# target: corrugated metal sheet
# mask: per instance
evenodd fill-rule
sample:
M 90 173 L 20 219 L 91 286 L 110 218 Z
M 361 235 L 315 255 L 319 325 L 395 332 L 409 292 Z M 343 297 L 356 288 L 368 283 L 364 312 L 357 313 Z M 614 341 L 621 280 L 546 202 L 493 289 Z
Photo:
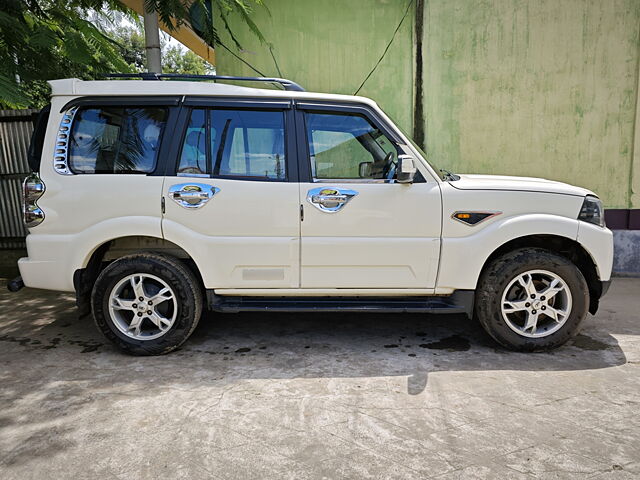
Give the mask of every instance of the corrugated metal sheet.
M 4 176 L 6 175 L 25 174 L 30 171 L 27 161 L 27 153 L 31 135 L 33 128 L 33 124 L 30 118 L 32 114 L 39 110 L 29 109 L 27 110 L 0 110 L 0 175 Z
M 27 233 L 22 221 L 21 214 L 21 189 L 22 177 L 17 178 L 0 178 L 0 239 L 25 237 Z
M 0 248 L 19 248 L 24 246 L 24 238 L 27 232 L 22 222 L 21 213 L 21 184 L 23 179 L 30 171 L 27 160 L 27 153 L 33 126 L 31 115 L 38 111 L 33 109 L 27 110 L 0 110 Z

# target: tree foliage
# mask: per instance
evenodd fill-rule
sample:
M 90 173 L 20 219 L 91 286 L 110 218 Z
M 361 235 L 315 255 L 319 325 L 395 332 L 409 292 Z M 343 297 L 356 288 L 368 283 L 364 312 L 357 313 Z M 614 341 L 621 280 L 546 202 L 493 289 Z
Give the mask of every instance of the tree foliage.
M 117 42 L 119 51 L 123 59 L 129 66 L 129 70 L 133 72 L 141 72 L 145 71 L 146 67 L 145 42 L 144 33 L 140 28 L 126 27 L 119 27 L 108 33 Z
M 139 48 L 128 52 L 137 57 L 127 57 L 118 39 L 99 22 L 88 21 L 91 12 L 96 12 L 108 18 L 110 12 L 119 12 L 133 18 L 134 14 L 119 0 L 0 0 L 0 107 L 19 108 L 38 106 L 42 101 L 42 95 L 47 89 L 46 80 L 58 78 L 78 77 L 84 79 L 93 79 L 106 72 L 132 72 L 144 67 Z M 156 10 L 160 19 L 171 30 L 196 20 L 199 35 L 211 46 L 220 45 L 220 39 L 213 22 L 212 10 L 223 19 L 224 28 L 228 30 L 236 46 L 240 47 L 226 19 L 233 12 L 237 12 L 253 32 L 264 42 L 263 36 L 250 17 L 251 5 L 263 5 L 263 0 L 145 0 L 145 9 Z M 170 62 L 167 69 L 196 68 L 193 54 L 181 57 L 172 51 L 166 53 Z
M 163 73 L 204 74 L 213 73 L 213 67 L 196 54 L 189 50 L 186 50 L 177 45 L 170 45 L 165 39 L 166 34 L 160 37 L 162 62 Z M 143 31 L 135 27 L 127 26 L 125 27 L 120 27 L 108 32 L 118 44 L 118 49 L 123 58 L 127 63 L 131 72 L 142 72 L 146 70 L 145 44 Z
M 163 50 L 162 65 L 164 73 L 194 74 L 200 75 L 211 74 L 213 70 L 212 66 L 190 50 L 183 51 L 179 46 L 169 46 Z
M 170 29 L 176 28 L 186 23 L 193 24 L 197 33 L 211 46 L 222 45 L 222 42 L 214 25 L 214 12 L 221 18 L 225 29 L 229 34 L 237 48 L 242 48 L 227 19 L 231 13 L 237 13 L 250 29 L 262 42 L 267 42 L 258 27 L 251 18 L 252 4 L 265 7 L 264 0 L 195 0 L 191 2 L 183 0 L 145 0 L 145 8 L 149 11 L 157 11 L 160 20 Z

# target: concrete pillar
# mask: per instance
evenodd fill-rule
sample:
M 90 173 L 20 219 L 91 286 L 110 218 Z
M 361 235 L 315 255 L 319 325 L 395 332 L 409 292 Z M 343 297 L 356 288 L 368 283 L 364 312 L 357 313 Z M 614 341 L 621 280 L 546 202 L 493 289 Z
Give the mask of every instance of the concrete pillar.
M 145 10 L 143 17 L 144 19 L 145 43 L 145 47 L 147 63 L 147 68 L 148 72 L 158 73 L 162 73 L 161 64 L 161 56 L 158 18 L 157 11 L 149 12 Z

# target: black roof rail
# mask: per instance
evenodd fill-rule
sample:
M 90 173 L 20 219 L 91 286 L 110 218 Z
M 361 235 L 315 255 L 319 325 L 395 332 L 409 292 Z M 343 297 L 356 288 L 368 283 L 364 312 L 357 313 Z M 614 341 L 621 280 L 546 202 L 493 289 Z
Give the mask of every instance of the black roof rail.
M 210 75 L 185 74 L 169 73 L 156 73 L 145 72 L 141 73 L 113 73 L 101 74 L 100 76 L 106 78 L 139 78 L 143 80 L 181 79 L 196 80 L 219 80 L 250 81 L 276 83 L 281 85 L 286 91 L 305 91 L 300 85 L 288 79 L 265 77 L 242 77 L 232 76 Z

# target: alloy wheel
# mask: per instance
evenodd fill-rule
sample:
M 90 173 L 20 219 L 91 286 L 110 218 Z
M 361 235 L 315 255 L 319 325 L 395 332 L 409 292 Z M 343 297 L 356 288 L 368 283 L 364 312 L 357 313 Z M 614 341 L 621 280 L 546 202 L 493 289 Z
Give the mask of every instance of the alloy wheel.
M 518 275 L 508 284 L 503 293 L 501 301 L 501 312 L 504 320 L 510 328 L 521 336 L 533 338 L 547 337 L 560 329 L 570 316 L 572 305 L 572 297 L 570 289 L 564 280 L 555 273 L 544 270 L 531 270 Z
M 116 328 L 125 335 L 136 340 L 151 340 L 161 337 L 170 330 L 176 320 L 178 309 L 178 305 L 175 293 L 165 281 L 155 275 L 136 273 L 123 278 L 113 288 L 109 296 L 108 303 L 109 313 Z

